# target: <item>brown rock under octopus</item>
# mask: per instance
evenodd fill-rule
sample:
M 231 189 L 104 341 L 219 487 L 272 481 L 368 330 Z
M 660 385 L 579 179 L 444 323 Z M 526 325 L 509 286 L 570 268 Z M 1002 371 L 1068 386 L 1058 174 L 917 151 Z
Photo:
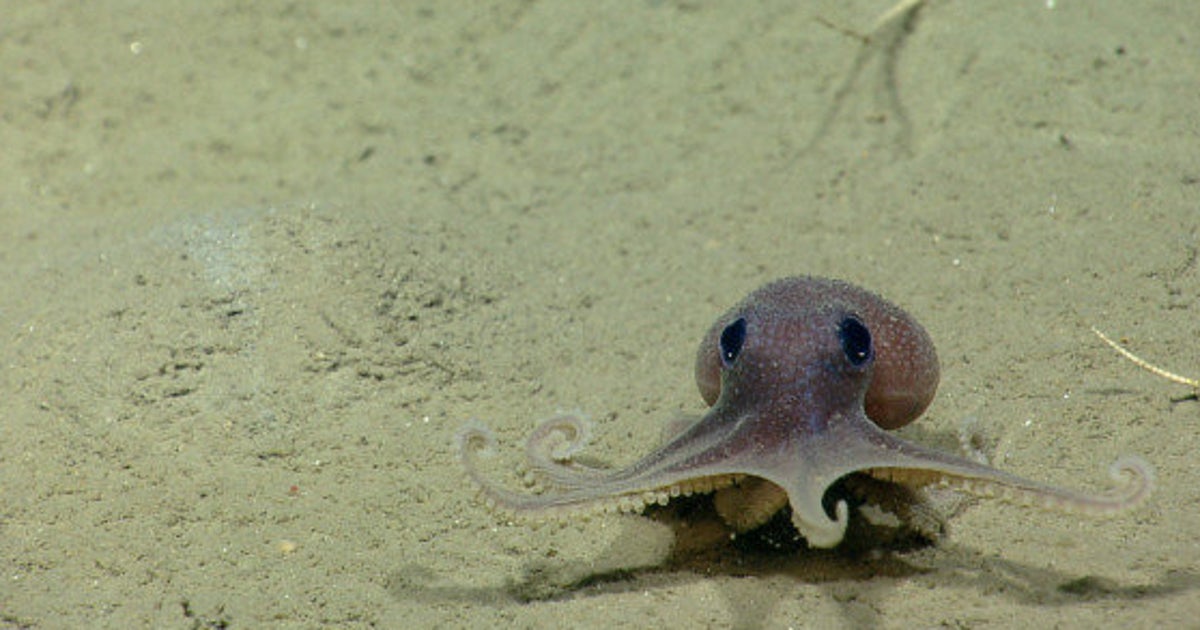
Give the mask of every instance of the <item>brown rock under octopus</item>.
M 713 492 L 717 514 L 737 533 L 760 527 L 790 504 L 791 522 L 811 547 L 833 547 L 843 541 L 852 509 L 880 508 L 906 522 L 927 515 L 924 489 L 941 487 L 1032 506 L 1090 514 L 1112 514 L 1140 505 L 1153 488 L 1153 469 L 1139 457 L 1125 456 L 1109 468 L 1119 486 L 1105 494 L 1090 494 L 1031 481 L 967 458 L 936 451 L 888 433 L 916 419 L 932 401 L 940 370 L 933 345 L 923 328 L 898 307 L 865 290 L 841 281 L 793 276 L 764 285 L 716 321 L 700 346 L 695 373 L 701 394 L 711 407 L 703 418 L 681 425 L 661 447 L 624 469 L 594 468 L 575 459 L 587 439 L 587 423 L 573 416 L 556 417 L 537 427 L 526 443 L 527 480 L 542 486 L 541 494 L 521 494 L 493 484 L 479 471 L 475 455 L 494 443 L 490 431 L 479 425 L 467 425 L 458 437 L 462 463 L 490 507 L 513 516 L 537 519 L 562 518 L 581 513 L 635 512 L 680 496 Z

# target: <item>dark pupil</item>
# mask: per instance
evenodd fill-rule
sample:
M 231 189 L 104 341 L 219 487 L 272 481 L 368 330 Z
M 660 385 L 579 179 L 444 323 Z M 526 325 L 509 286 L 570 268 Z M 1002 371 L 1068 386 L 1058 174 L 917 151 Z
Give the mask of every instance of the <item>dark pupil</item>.
M 720 336 L 719 345 L 722 362 L 727 368 L 734 362 L 740 353 L 745 341 L 746 329 L 746 322 L 744 318 L 739 318 L 724 329 Z
M 850 363 L 855 366 L 860 366 L 870 359 L 872 351 L 870 333 L 865 325 L 855 317 L 851 316 L 844 319 L 840 324 L 838 332 L 843 351 Z

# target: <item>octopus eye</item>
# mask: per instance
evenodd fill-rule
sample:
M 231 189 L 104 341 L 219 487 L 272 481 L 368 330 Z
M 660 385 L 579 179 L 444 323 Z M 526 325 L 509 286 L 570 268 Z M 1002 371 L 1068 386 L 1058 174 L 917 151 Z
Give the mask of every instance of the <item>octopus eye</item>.
M 852 366 L 860 366 L 870 360 L 872 355 L 872 344 L 870 332 L 864 324 L 855 316 L 848 316 L 839 323 L 838 334 L 844 354 Z
M 725 367 L 730 367 L 737 358 L 741 351 L 745 341 L 746 331 L 746 319 L 740 318 L 727 326 L 722 332 L 720 336 L 719 343 L 720 355 L 722 363 Z

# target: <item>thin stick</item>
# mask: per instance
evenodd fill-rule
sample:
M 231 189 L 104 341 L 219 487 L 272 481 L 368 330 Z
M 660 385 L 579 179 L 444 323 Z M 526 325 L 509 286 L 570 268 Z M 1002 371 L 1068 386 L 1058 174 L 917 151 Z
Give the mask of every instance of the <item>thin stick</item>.
M 1091 326 L 1092 332 L 1108 345 L 1134 364 L 1162 378 L 1191 387 L 1194 391 L 1193 397 L 1200 397 L 1200 379 L 1186 377 L 1159 367 L 1141 358 L 1108 337 L 1095 326 Z
M 924 4 L 926 0 L 900 0 L 887 11 L 879 16 L 872 27 L 871 32 L 873 33 L 880 30 L 883 26 L 900 16 L 905 14 Z

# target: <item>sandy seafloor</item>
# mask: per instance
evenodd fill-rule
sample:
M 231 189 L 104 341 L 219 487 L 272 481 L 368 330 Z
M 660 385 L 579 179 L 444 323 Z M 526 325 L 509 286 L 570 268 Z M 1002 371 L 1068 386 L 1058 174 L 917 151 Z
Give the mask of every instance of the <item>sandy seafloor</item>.
M 1200 107 L 1200 2 L 929 1 L 901 33 L 897 22 L 862 41 L 888 1 L 766 2 L 256 3 L 6 2 L 0 27 L 0 496 L 0 627 L 664 627 L 815 628 L 1194 627 L 1200 618 L 1200 407 L 1186 387 L 1153 377 L 1121 358 L 1088 331 L 1095 324 L 1162 366 L 1200 377 Z M 664 419 L 703 410 L 691 377 L 696 342 L 718 313 L 765 280 L 798 272 L 842 277 L 879 291 L 912 311 L 936 339 L 944 366 L 938 399 L 906 437 L 952 449 L 959 423 L 975 417 L 1006 470 L 1093 491 L 1107 485 L 1106 465 L 1122 453 L 1139 453 L 1158 468 L 1157 490 L 1147 506 L 1107 520 L 980 503 L 953 520 L 951 537 L 936 548 L 849 558 L 831 552 L 744 557 L 728 552 L 668 564 L 671 531 L 640 516 L 612 516 L 533 528 L 495 516 L 474 500 L 454 454 L 453 436 L 469 418 L 488 422 L 503 443 L 488 470 L 513 487 L 521 440 L 541 418 L 576 409 L 597 422 L 592 456 L 619 465 L 653 447 Z

